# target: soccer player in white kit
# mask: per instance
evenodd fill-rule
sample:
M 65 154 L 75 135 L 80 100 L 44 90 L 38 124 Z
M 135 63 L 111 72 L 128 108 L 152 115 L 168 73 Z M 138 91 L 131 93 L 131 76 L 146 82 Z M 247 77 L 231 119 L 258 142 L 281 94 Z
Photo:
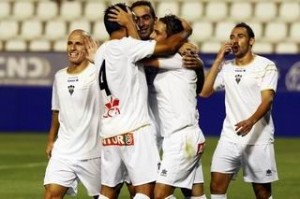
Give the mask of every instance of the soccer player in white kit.
M 211 167 L 211 182 L 210 186 L 212 199 L 223 199 L 227 198 L 226 193 L 231 180 L 241 167 L 244 174 L 244 181 L 251 183 L 257 199 L 272 199 L 271 183 L 278 180 L 273 144 L 274 140 L 274 127 L 271 112 L 272 105 L 276 90 L 278 78 L 278 71 L 276 66 L 273 62 L 266 58 L 253 53 L 252 48 L 255 41 L 255 37 L 251 27 L 244 23 L 238 23 L 232 30 L 230 37 L 230 42 L 225 43 L 220 49 L 214 62 L 206 77 L 203 89 L 200 95 L 204 97 L 210 96 L 214 90 L 221 89 L 225 89 L 225 98 L 226 116 L 224 120 L 221 135 L 213 156 Z M 231 51 L 235 59 L 225 60 L 225 55 Z
M 101 185 L 101 172 L 100 167 L 101 163 L 100 118 L 100 105 L 99 107 L 100 93 L 98 87 L 98 74 L 94 65 L 90 63 L 86 57 L 87 53 L 84 43 L 84 38 L 90 35 L 86 32 L 78 29 L 71 32 L 68 38 L 67 47 L 67 54 L 69 62 L 69 66 L 58 71 L 55 75 L 52 93 L 52 116 L 51 127 L 49 132 L 46 153 L 50 159 L 46 170 L 44 179 L 45 193 L 44 199 L 63 198 L 66 193 L 75 195 L 77 191 L 77 184 L 80 180 L 87 190 L 89 196 L 98 198 Z
M 199 166 L 199 160 L 204 148 L 205 138 L 198 124 L 197 95 L 197 76 L 196 71 L 184 68 L 181 55 L 178 53 L 167 58 L 153 59 L 144 62 L 144 66 L 157 67 L 158 69 L 154 77 L 151 77 L 148 83 L 151 107 L 155 114 L 155 119 L 159 127 L 160 136 L 163 137 L 162 147 L 163 155 L 155 187 L 155 198 L 175 198 L 173 194 L 176 187 L 191 190 L 194 185 L 201 186 L 203 191 L 203 181 L 197 182 L 195 179 L 196 172 Z M 150 37 L 157 41 L 161 41 L 178 32 L 182 31 L 181 21 L 174 15 L 168 15 L 159 19 L 154 26 L 154 30 Z M 201 199 L 206 198 L 203 192 L 201 193 L 192 193 L 189 197 Z M 201 178 L 203 180 L 202 166 L 200 164 Z
M 101 93 L 101 108 L 105 108 L 101 122 L 101 136 L 103 137 L 102 170 L 102 179 L 101 194 L 100 198 L 115 198 L 118 184 L 123 182 L 123 172 L 127 172 L 136 192 L 135 198 L 150 198 L 153 194 L 154 181 L 156 180 L 157 166 L 159 160 L 159 156 L 153 136 L 154 129 L 151 125 L 148 107 L 148 92 L 144 69 L 143 67 L 137 65 L 136 62 L 151 55 L 162 55 L 168 53 L 175 53 L 182 44 L 191 33 L 191 29 L 189 25 L 185 23 L 185 30 L 161 42 L 151 41 L 141 41 L 128 36 L 128 26 L 120 25 L 116 22 L 109 20 L 109 16 L 114 13 L 127 11 L 127 5 L 119 3 L 109 7 L 105 10 L 104 21 L 106 29 L 110 36 L 110 40 L 102 44 L 98 49 L 94 59 L 96 67 L 99 68 L 99 82 Z M 135 26 L 135 22 L 131 19 L 132 27 L 136 31 Z

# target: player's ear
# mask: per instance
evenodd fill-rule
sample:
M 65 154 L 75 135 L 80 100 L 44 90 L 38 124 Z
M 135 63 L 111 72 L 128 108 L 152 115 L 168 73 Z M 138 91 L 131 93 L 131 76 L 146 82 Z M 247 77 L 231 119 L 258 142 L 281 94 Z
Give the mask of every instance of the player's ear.
M 250 38 L 249 43 L 252 47 L 253 46 L 255 42 L 255 38 Z

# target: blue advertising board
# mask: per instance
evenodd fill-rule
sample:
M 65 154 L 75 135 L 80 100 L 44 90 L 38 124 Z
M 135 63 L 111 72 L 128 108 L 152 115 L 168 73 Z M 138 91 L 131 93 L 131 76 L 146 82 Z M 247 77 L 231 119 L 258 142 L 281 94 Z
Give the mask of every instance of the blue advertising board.
M 0 53 L 0 132 L 48 132 L 50 126 L 51 112 L 51 86 L 55 72 L 65 66 L 67 66 L 65 53 Z M 300 136 L 300 60 L 300 55 L 278 55 L 268 54 L 263 55 L 274 61 L 278 67 L 280 75 L 277 92 L 274 103 L 272 113 L 276 129 L 275 136 Z M 198 102 L 198 106 L 200 113 L 200 124 L 203 131 L 207 136 L 218 136 L 221 130 L 223 120 L 225 116 L 224 97 L 224 92 L 218 92 L 209 98 L 204 99 L 199 97 Z M 203 60 L 207 69 L 211 66 L 216 54 L 200 54 Z

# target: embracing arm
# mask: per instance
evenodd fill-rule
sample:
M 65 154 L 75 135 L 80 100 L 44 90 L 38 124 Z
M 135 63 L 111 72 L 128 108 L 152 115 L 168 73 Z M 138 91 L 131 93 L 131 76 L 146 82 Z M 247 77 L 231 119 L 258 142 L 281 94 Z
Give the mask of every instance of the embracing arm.
M 156 44 L 153 55 L 168 55 L 176 53 L 190 35 L 192 33 L 192 29 L 190 25 L 185 20 L 181 19 L 184 29 L 182 32 L 172 35 L 166 39 L 161 41 L 158 41 Z
M 51 125 L 48 136 L 48 140 L 46 150 L 46 154 L 49 159 L 51 157 L 51 153 L 53 148 L 53 145 L 57 137 L 59 126 L 60 126 L 58 118 L 59 111 L 53 110 L 52 113 Z

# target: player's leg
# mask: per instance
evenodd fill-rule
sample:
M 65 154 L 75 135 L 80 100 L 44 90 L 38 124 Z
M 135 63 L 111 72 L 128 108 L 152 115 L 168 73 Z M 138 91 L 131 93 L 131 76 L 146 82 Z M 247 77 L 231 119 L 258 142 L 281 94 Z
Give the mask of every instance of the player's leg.
M 101 158 L 99 157 L 97 158 L 90 159 L 88 160 L 78 161 L 75 171 L 79 179 L 86 189 L 89 196 L 96 198 L 100 195 L 101 181 Z
M 186 199 L 206 199 L 206 196 L 204 190 L 204 177 L 203 172 L 201 158 L 197 166 L 194 180 L 194 185 L 193 183 L 192 189 L 186 189 L 182 188 L 181 190 Z
M 226 194 L 231 180 L 238 171 L 240 169 L 241 163 L 240 157 L 243 149 L 237 145 L 238 144 L 221 140 L 223 141 L 219 141 L 213 155 L 211 166 L 211 178 L 210 185 L 211 199 L 225 199 L 227 198 Z
M 175 188 L 175 187 L 165 184 L 156 182 L 158 183 L 155 184 L 154 194 L 155 192 L 155 199 L 164 199 L 172 196 L 174 192 Z
M 252 183 L 252 185 L 255 195 L 256 195 L 256 199 L 270 199 L 268 198 L 272 197 L 271 184 L 272 183 L 262 183 L 264 184 L 256 183 Z
M 257 199 L 267 199 L 272 198 L 272 194 L 271 183 L 278 180 L 276 164 L 274 151 L 274 147 L 272 143 L 264 145 L 254 145 L 246 146 L 243 155 L 243 165 L 245 165 L 244 172 L 244 178 L 245 182 L 251 182 L 255 194 Z M 261 164 L 257 164 L 258 161 Z
M 158 168 L 158 164 L 160 161 L 160 159 L 155 140 L 153 134 L 153 130 L 154 130 L 152 126 L 146 126 L 130 134 L 133 136 L 131 138 L 133 145 L 127 146 L 122 147 L 122 154 L 123 160 L 127 170 L 129 178 L 134 188 L 136 194 L 135 194 L 134 198 L 147 198 L 145 197 L 153 198 L 154 184 L 156 177 Z
M 77 193 L 77 178 L 75 174 L 74 169 L 72 166 L 72 162 L 68 160 L 64 160 L 58 159 L 52 157 L 49 161 L 46 170 L 44 180 L 45 191 L 44 198 L 47 199 L 61 199 L 67 194 L 75 196 Z
M 46 185 L 45 186 L 45 190 L 44 199 L 62 199 L 65 195 L 68 189 L 68 187 L 64 187 L 60 185 L 56 184 L 48 184 Z
M 116 146 L 111 144 L 109 145 L 104 144 L 110 142 L 105 142 L 108 140 L 103 140 L 102 154 L 101 159 L 101 182 L 100 195 L 100 199 L 105 198 L 113 199 L 118 198 L 118 197 L 120 190 L 120 186 L 123 184 L 124 180 L 124 176 L 125 168 L 121 158 L 120 151 L 122 146 L 119 146 L 117 142 Z

